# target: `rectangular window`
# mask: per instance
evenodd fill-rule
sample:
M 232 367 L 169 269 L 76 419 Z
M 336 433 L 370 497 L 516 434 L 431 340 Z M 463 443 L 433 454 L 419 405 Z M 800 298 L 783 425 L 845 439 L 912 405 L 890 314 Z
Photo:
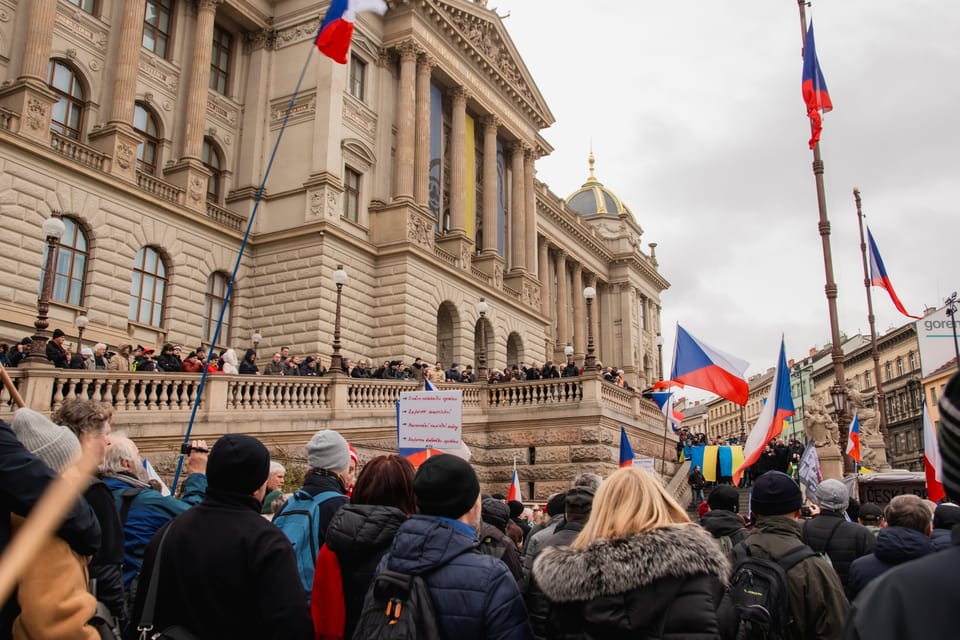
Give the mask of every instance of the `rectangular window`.
M 892 366 L 890 362 L 886 362 L 888 363 L 885 363 L 885 375 L 887 380 L 893 379 L 892 378 Z
M 217 24 L 214 28 L 211 62 L 209 88 L 226 96 L 229 86 L 229 79 L 232 37 L 230 33 Z
M 74 5 L 78 7 L 83 11 L 95 16 L 96 4 L 96 0 L 68 0 L 69 3 Z
M 932 405 L 937 405 L 938 400 L 936 387 L 932 387 L 930 390 L 931 402 Z
M 349 167 L 345 167 L 344 174 L 344 184 L 343 217 L 353 222 L 357 222 L 360 205 L 360 196 L 361 174 Z
M 869 372 L 865 372 L 864 375 L 865 388 L 869 388 L 872 386 L 871 373 Z
M 164 58 L 168 58 L 169 42 L 171 31 L 171 20 L 173 12 L 173 0 L 147 0 L 146 4 L 142 42 L 143 47 Z
M 904 371 L 903 362 L 902 358 L 898 358 L 896 361 L 897 373 L 898 377 L 904 375 Z
M 348 90 L 351 95 L 359 100 L 363 101 L 365 97 L 366 62 L 360 59 L 356 55 L 351 55 L 348 81 L 349 83 Z

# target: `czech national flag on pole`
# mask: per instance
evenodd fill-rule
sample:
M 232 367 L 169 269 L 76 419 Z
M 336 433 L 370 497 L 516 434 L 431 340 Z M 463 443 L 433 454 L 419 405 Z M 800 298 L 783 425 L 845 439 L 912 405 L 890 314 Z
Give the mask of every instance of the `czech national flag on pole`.
M 923 403 L 923 429 L 924 451 L 924 462 L 928 499 L 934 502 L 938 502 L 946 496 L 942 483 L 942 464 L 938 441 L 928 411 L 926 401 Z
M 852 458 L 858 465 L 861 461 L 860 431 L 859 424 L 858 413 L 855 413 L 849 429 L 848 441 L 846 449 L 846 454 Z
M 802 82 L 802 93 L 811 125 L 811 138 L 809 142 L 810 149 L 814 148 L 819 141 L 822 128 L 821 112 L 826 113 L 832 111 L 832 104 L 817 57 L 815 47 L 813 23 L 811 19 L 805 42 Z
M 632 467 L 635 455 L 629 442 L 624 426 L 621 426 L 620 452 L 619 459 L 619 468 Z
M 666 391 L 654 391 L 649 395 L 659 407 L 665 418 L 669 418 L 669 423 L 674 433 L 679 433 L 678 426 L 683 423 L 684 415 L 672 408 L 672 392 Z
M 794 415 L 794 406 L 791 392 L 789 372 L 786 361 L 784 344 L 782 339 L 778 363 L 771 385 L 771 389 L 758 418 L 747 439 L 744 449 L 744 462 L 736 470 L 733 475 L 733 485 L 738 484 L 744 470 L 753 465 L 759 458 L 768 442 L 777 436 L 782 432 L 784 421 Z
M 749 363 L 710 346 L 695 338 L 678 324 L 671 375 L 671 381 L 712 392 L 739 405 L 747 405 L 749 388 L 744 376 Z
M 315 42 L 320 52 L 341 64 L 347 64 L 347 55 L 352 39 L 356 14 L 362 11 L 368 11 L 384 15 L 388 8 L 384 0 L 333 0 L 323 20 Z
M 917 319 L 921 319 L 920 317 L 909 314 L 896 293 L 888 275 L 874 239 L 868 226 L 867 231 L 869 250 L 869 262 L 870 284 L 872 286 L 881 288 L 887 291 L 894 305 L 899 312 L 910 318 Z
M 514 464 L 512 479 L 507 498 L 510 501 L 518 501 L 522 502 L 522 496 L 516 465 Z

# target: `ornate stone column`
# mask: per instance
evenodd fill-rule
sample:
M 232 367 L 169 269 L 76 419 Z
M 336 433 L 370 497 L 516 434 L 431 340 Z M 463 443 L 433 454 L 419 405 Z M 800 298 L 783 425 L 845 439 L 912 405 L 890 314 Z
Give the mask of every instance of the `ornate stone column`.
M 108 124 L 89 136 L 91 145 L 112 156 L 111 173 L 131 182 L 136 182 L 136 153 L 142 138 L 133 129 L 133 120 L 139 62 L 142 39 L 146 0 L 127 0 L 123 5 L 123 15 L 119 31 L 113 31 L 112 36 L 120 38 L 114 62 L 115 76 Z
M 525 205 L 524 192 L 524 171 L 523 144 L 518 141 L 511 145 L 512 154 L 511 165 L 512 175 L 510 220 L 511 242 L 511 271 L 523 271 L 525 267 L 524 224 L 524 209 Z
M 400 58 L 400 73 L 398 85 L 396 120 L 397 128 L 397 146 L 395 162 L 394 199 L 414 197 L 414 173 L 416 126 L 415 110 L 416 92 L 416 65 L 419 49 L 413 42 L 404 42 L 398 47 Z
M 558 250 L 554 255 L 554 266 L 557 279 L 557 290 L 556 309 L 558 344 L 561 351 L 570 340 L 570 336 L 568 324 L 568 314 L 569 296 L 567 282 L 566 255 L 563 250 Z
M 416 137 L 414 155 L 415 159 L 414 196 L 416 203 L 424 207 L 428 206 L 429 190 L 430 132 L 431 74 L 435 61 L 427 55 L 423 55 L 417 60 L 416 77 L 415 122 Z
M 539 249 L 539 277 L 541 285 L 541 312 L 545 320 L 551 317 L 550 309 L 550 289 L 549 266 L 549 244 L 546 236 L 540 236 Z M 551 331 L 550 337 L 552 341 L 553 336 Z
M 451 227 L 450 232 L 456 234 L 466 234 L 466 201 L 465 197 L 466 179 L 465 144 L 466 110 L 467 91 L 462 87 L 456 87 L 451 90 L 452 106 L 451 131 L 450 194 Z
M 16 81 L 9 87 L 0 90 L 0 105 L 20 114 L 20 119 L 14 125 L 18 133 L 48 145 L 51 139 L 50 127 L 52 107 L 57 101 L 57 96 L 47 86 L 47 74 L 57 11 L 57 0 L 34 0 L 20 5 L 29 12 L 20 73 Z
M 482 177 L 483 181 L 482 209 L 483 244 L 481 248 L 483 253 L 489 255 L 497 253 L 497 239 L 498 235 L 497 222 L 497 136 L 500 120 L 495 116 L 489 115 L 483 121 L 484 128 Z
M 600 328 L 601 324 L 600 320 L 607 296 L 608 288 L 606 284 L 599 282 L 595 275 L 589 275 L 583 278 L 584 282 L 584 287 L 589 286 L 593 286 L 597 294 L 592 306 L 593 310 L 591 321 L 593 326 L 592 331 L 594 338 L 595 354 L 598 361 L 603 361 L 604 346 L 610 343 L 603 339 Z
M 533 274 L 536 269 L 536 212 L 534 182 L 535 166 L 535 153 L 534 149 L 526 148 L 524 155 L 524 232 L 525 264 L 528 273 Z
M 583 291 L 586 286 L 583 279 L 583 268 L 581 263 L 577 262 L 573 264 L 572 292 L 574 325 L 573 335 L 574 339 L 573 345 L 576 357 L 580 358 L 586 353 L 587 331 Z M 593 317 L 598 316 L 599 306 L 595 298 L 593 305 Z M 596 343 L 596 332 L 594 338 Z

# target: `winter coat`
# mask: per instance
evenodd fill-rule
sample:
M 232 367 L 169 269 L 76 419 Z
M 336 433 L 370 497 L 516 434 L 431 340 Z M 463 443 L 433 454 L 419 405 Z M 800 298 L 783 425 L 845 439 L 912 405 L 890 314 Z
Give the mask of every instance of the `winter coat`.
M 182 372 L 182 362 L 178 356 L 172 353 L 161 353 L 161 355 L 156 359 L 157 367 L 160 371 L 167 372 Z
M 430 593 L 440 629 L 444 638 L 459 640 L 527 640 L 531 637 L 527 613 L 515 581 L 501 560 L 477 552 L 478 541 L 465 524 L 445 518 L 417 515 L 410 518 L 399 528 L 390 551 L 382 560 L 380 567 L 412 575 L 422 575 Z
M 932 530 L 931 541 L 935 551 L 941 551 L 950 548 L 952 544 L 951 537 L 951 529 L 946 529 L 936 528 Z
M 46 344 L 46 356 L 49 361 L 53 363 L 56 368 L 68 368 L 68 362 L 65 350 L 53 340 L 49 340 Z
M 524 546 L 523 551 L 522 565 L 523 577 L 520 583 L 521 591 L 525 593 L 528 589 L 532 574 L 532 570 L 534 562 L 541 551 L 543 550 L 545 542 L 555 533 L 557 527 L 562 525 L 564 521 L 564 516 L 560 515 L 551 518 L 550 522 L 539 531 L 532 532 Z
M 98 479 L 89 486 L 84 495 L 96 515 L 101 531 L 101 541 L 100 548 L 90 561 L 88 568 L 90 581 L 96 580 L 96 597 L 108 607 L 112 615 L 123 624 L 126 620 L 126 613 L 124 587 L 122 570 L 124 557 L 124 538 L 123 529 L 111 490 L 103 481 Z
M 125 356 L 120 353 L 116 353 L 109 359 L 109 370 L 116 371 L 128 372 L 132 370 L 131 360 L 130 356 Z
M 567 364 L 563 369 L 562 373 L 562 377 L 572 377 L 579 376 L 579 368 L 574 364 Z
M 89 592 L 87 586 L 88 577 L 85 560 L 79 556 L 64 542 L 56 537 L 51 537 L 43 544 L 36 559 L 26 567 L 19 580 L 17 596 L 21 609 L 19 616 L 14 620 L 12 634 L 13 640 L 99 640 L 99 633 L 87 623 L 96 611 L 96 600 Z M 12 516 L 12 525 L 15 532 L 22 526 L 24 519 L 18 516 Z
M 526 602 L 534 636 L 538 640 L 547 638 L 549 633 L 550 603 L 535 580 L 531 577 L 528 588 L 524 593 L 524 598 Z M 584 522 L 565 522 L 544 542 L 543 549 L 555 546 L 570 546 L 582 530 Z
M 259 515 L 259 502 L 251 496 L 211 491 L 199 505 L 171 521 L 153 537 L 146 551 L 141 582 L 131 620 L 139 623 L 147 589 L 143 587 L 153 571 L 158 546 L 166 530 L 170 529 L 162 548 L 154 625 L 157 630 L 175 624 L 183 625 L 202 640 L 215 640 L 223 638 L 248 638 L 286 640 L 312 640 L 313 630 L 293 548 L 282 531 Z
M 802 541 L 819 553 L 827 553 L 842 585 L 846 588 L 850 566 L 855 559 L 872 553 L 876 543 L 876 537 L 862 525 L 846 521 L 843 513 L 824 511 L 821 514 L 805 522 L 802 528 Z
M 513 577 L 519 583 L 522 578 L 522 568 L 519 551 L 515 543 L 505 534 L 503 530 L 487 522 L 482 522 L 478 535 L 482 547 L 492 552 L 487 554 L 500 559 L 507 567 Z
M 692 488 L 697 489 L 702 489 L 705 485 L 705 480 L 703 474 L 699 471 L 694 471 L 689 474 L 687 479 L 688 483 Z
M 343 593 L 346 615 L 344 638 L 350 638 L 360 616 L 364 599 L 382 557 L 389 549 L 399 528 L 408 516 L 396 507 L 346 504 L 336 512 L 326 533 L 326 546 L 337 555 L 341 568 Z M 322 603 L 312 602 L 311 607 L 314 615 L 322 611 Z
M 192 506 L 200 503 L 207 488 L 206 476 L 202 474 L 191 474 L 184 483 L 184 491 L 182 500 L 169 496 L 165 496 L 136 479 L 126 474 L 105 477 L 104 482 L 112 492 L 118 512 L 122 512 L 123 502 L 123 491 L 136 487 L 142 489 L 131 502 L 126 520 L 122 522 L 124 537 L 124 550 L 123 575 L 124 585 L 128 588 L 141 569 L 146 547 L 157 531 L 170 520 L 186 511 Z
M 789 627 L 786 640 L 834 640 L 841 635 L 848 608 L 848 603 L 836 572 L 825 559 L 819 556 L 811 556 L 799 562 L 787 572 L 789 593 L 790 611 L 795 623 Z M 800 545 L 800 523 L 786 516 L 766 516 L 759 519 L 749 537 L 742 543 L 753 557 L 777 560 Z
M 860 594 L 852 605 L 844 634 L 845 640 L 872 640 L 878 638 L 895 638 L 899 640 L 954 640 L 957 636 L 957 612 L 960 608 L 960 590 L 956 589 L 957 577 L 960 573 L 960 525 L 955 525 L 951 534 L 952 547 L 893 568 L 869 584 Z
M 442 383 L 446 381 L 446 372 L 441 369 L 430 368 L 427 374 L 429 381 L 435 383 Z
M 899 526 L 882 528 L 877 537 L 875 551 L 871 554 L 857 559 L 851 564 L 846 592 L 851 601 L 874 579 L 896 565 L 919 558 L 934 552 L 934 547 L 930 538 L 915 530 Z
M 227 349 L 224 353 L 222 359 L 222 369 L 223 373 L 228 374 L 235 375 L 239 374 L 237 357 L 236 352 L 232 349 Z
M 268 375 L 272 376 L 279 375 L 284 375 L 285 367 L 282 362 L 276 362 L 272 360 L 265 366 L 263 371 L 263 375 Z
M 340 507 L 349 502 L 349 498 L 345 495 L 346 489 L 338 477 L 324 472 L 311 472 L 305 478 L 302 489 L 312 497 L 324 492 L 333 491 L 344 495 L 328 499 L 320 505 L 320 515 L 318 537 L 317 543 L 315 548 L 319 550 L 324 543 L 327 530 L 335 514 Z M 288 502 L 276 515 L 283 513 L 290 503 Z
M 722 631 L 717 612 L 730 569 L 729 564 L 705 530 L 691 523 L 657 528 L 618 539 L 593 541 L 587 548 L 551 547 L 544 550 L 534 564 L 533 577 L 550 602 L 550 638 L 594 639 L 621 638 L 722 638 Z
M 722 537 L 728 537 L 732 547 L 736 545 L 748 537 L 750 533 L 745 527 L 743 521 L 740 516 L 732 512 L 720 509 L 716 509 L 705 513 L 701 519 L 700 524 L 705 529 L 719 542 Z M 733 557 L 732 551 L 727 557 L 732 563 Z
M 243 360 L 240 364 L 239 369 L 239 373 L 243 375 L 256 375 L 259 371 L 259 369 L 255 362 L 254 357 L 257 352 L 253 349 L 247 349 L 244 356 Z

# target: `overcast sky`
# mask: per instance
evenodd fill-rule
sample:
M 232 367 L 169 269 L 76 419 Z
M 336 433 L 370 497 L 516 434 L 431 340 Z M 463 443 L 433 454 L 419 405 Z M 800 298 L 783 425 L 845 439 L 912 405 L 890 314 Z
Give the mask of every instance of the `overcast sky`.
M 787 357 L 798 357 L 830 340 L 809 133 L 801 92 L 801 25 L 794 0 L 683 1 L 573 0 L 491 0 L 507 27 L 557 122 L 542 133 L 557 150 L 537 163 L 538 178 L 563 198 L 578 188 L 587 177 L 587 157 L 592 139 L 598 179 L 620 196 L 644 230 L 643 244 L 656 241 L 660 270 L 672 285 L 662 296 L 666 367 L 668 376 L 677 321 L 697 337 L 750 362 L 750 374 L 774 366 L 781 334 L 785 334 Z M 818 55 L 835 110 L 825 116 L 821 144 L 842 333 L 869 332 L 853 188 L 860 187 L 865 211 L 889 273 L 907 310 L 918 315 L 926 305 L 935 306 L 960 285 L 956 257 L 960 233 L 960 3 L 955 0 L 914 0 L 909 3 L 868 0 L 824 0 L 813 5 Z M 873 289 L 878 332 L 905 323 L 882 290 Z

